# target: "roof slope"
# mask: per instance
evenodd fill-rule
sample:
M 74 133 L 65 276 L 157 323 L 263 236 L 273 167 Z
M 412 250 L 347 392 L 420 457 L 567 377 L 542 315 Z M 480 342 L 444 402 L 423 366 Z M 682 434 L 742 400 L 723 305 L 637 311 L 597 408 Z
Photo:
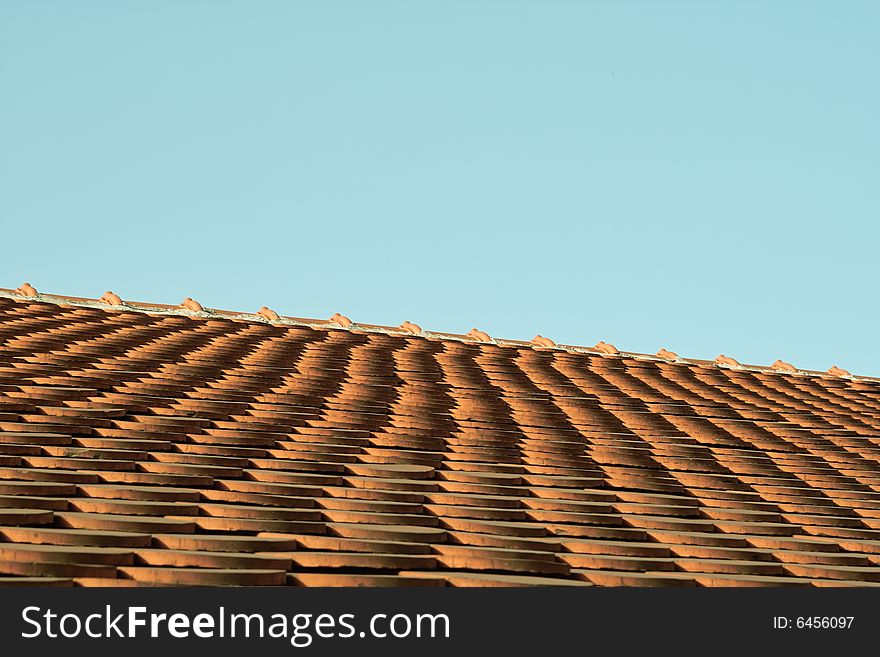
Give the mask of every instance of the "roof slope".
M 112 299 L 106 308 L 87 301 L 4 294 L 0 300 L 0 583 L 107 585 L 170 584 L 271 585 L 516 585 L 535 584 L 679 586 L 868 584 L 880 582 L 880 382 L 863 380 L 570 350 L 426 335 L 419 330 L 392 332 L 286 320 L 270 312 L 248 320 L 207 313 L 200 307 L 135 312 Z

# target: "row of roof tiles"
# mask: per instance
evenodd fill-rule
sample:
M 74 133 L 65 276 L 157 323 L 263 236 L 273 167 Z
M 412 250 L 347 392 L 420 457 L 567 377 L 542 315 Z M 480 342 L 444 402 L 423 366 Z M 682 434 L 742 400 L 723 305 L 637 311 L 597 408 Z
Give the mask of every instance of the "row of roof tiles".
M 590 351 L 530 348 L 526 343 L 485 344 L 469 339 L 342 327 L 335 323 L 232 321 L 254 319 L 177 309 L 136 312 L 104 303 L 12 295 L 0 299 L 0 582 L 50 585 L 445 585 L 880 586 L 880 383 L 833 377 L 797 376 Z
M 109 306 L 151 312 L 160 312 L 174 309 L 200 314 L 234 315 L 238 319 L 247 314 L 209 309 L 188 296 L 177 306 L 137 302 L 126 302 L 114 292 L 108 290 L 96 301 Z M 764 370 L 793 374 L 823 374 L 836 377 L 854 378 L 850 372 L 835 365 L 822 373 L 809 370 L 800 370 L 791 363 L 778 359 L 768 367 L 743 364 L 731 357 L 721 354 L 711 362 L 718 366 L 737 368 Z M 558 344 L 551 339 L 538 334 L 528 344 L 537 348 L 586 350 L 610 356 L 618 355 L 652 357 L 648 354 L 636 354 L 632 352 L 621 352 L 612 344 L 600 341 L 592 347 L 580 347 Z M 360 325 L 340 313 L 335 313 L 325 323 L 347 329 L 361 327 L 419 335 L 429 335 L 420 326 L 407 320 L 398 326 Z M 0 293 L 11 293 L 22 297 L 37 298 L 63 303 L 95 302 L 91 299 L 41 294 L 30 283 L 26 282 L 14 290 L 0 288 Z M 525 344 L 521 341 L 496 339 L 485 332 L 473 327 L 467 334 L 433 333 L 446 338 L 468 339 L 484 343 L 507 344 Z M 294 322 L 303 321 L 297 318 L 285 317 L 263 305 L 256 313 L 249 314 L 251 319 L 258 317 L 270 323 Z M 683 358 L 676 353 L 662 348 L 653 357 L 664 360 L 700 363 L 705 361 Z M 317 320 L 306 320 L 313 324 Z

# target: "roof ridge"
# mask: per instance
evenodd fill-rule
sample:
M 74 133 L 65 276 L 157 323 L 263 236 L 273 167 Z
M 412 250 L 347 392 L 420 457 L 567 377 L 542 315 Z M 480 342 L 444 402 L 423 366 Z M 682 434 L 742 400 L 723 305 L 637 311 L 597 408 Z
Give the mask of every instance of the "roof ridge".
M 0 288 L 0 297 L 15 300 L 113 310 L 189 317 L 197 319 L 226 319 L 284 326 L 304 326 L 312 328 L 369 332 L 412 337 L 433 338 L 473 343 L 528 347 L 538 350 L 548 350 L 587 354 L 609 358 L 625 358 L 685 364 L 734 370 L 758 372 L 786 376 L 809 376 L 871 382 L 880 381 L 880 377 L 855 375 L 834 365 L 826 372 L 796 368 L 789 363 L 779 360 L 769 366 L 743 364 L 722 354 L 712 361 L 703 359 L 687 358 L 662 348 L 656 354 L 622 351 L 602 340 L 592 347 L 577 345 L 559 344 L 539 335 L 529 341 L 493 337 L 475 328 L 466 334 L 425 330 L 407 320 L 398 326 L 356 323 L 338 312 L 326 320 L 281 315 L 265 306 L 252 313 L 203 307 L 199 302 L 187 297 L 178 305 L 123 300 L 112 291 L 107 291 L 99 299 L 40 293 L 28 282 L 16 289 Z

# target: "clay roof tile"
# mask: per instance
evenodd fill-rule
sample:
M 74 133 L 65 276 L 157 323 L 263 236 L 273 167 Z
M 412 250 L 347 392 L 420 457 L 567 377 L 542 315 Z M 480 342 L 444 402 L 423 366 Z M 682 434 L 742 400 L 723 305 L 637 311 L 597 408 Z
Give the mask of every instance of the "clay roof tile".
M 256 314 L 270 321 L 278 321 L 281 317 L 274 311 L 263 305 Z
M 617 349 L 613 344 L 607 343 L 603 341 L 599 341 L 593 348 L 601 353 L 608 355 L 613 355 L 619 353 Z
M 399 327 L 400 329 L 404 331 L 415 335 L 419 335 L 423 332 L 421 327 L 418 325 L 408 321 L 404 321 Z
M 290 318 L 270 326 L 252 314 L 218 310 L 187 315 L 176 307 L 131 302 L 123 306 L 45 294 L 33 299 L 0 289 L 0 327 L 6 394 L 0 394 L 0 513 L 3 575 L 30 584 L 124 585 L 489 586 L 499 585 L 730 586 L 846 581 L 857 586 L 880 581 L 868 552 L 880 553 L 880 528 L 839 513 L 866 499 L 865 482 L 871 483 L 880 378 L 832 379 L 849 373 L 833 366 L 826 375 L 775 376 L 762 367 L 722 371 L 682 358 L 673 366 L 627 353 L 604 359 L 591 349 L 563 346 L 543 353 L 521 341 L 482 345 L 452 334 L 400 335 L 403 328 L 359 326 L 363 331 L 326 330 L 327 322 Z M 804 443 L 808 457 L 777 446 Z M 535 348 L 553 343 L 536 335 Z M 476 329 L 470 338 L 492 340 Z
M 491 341 L 491 337 L 486 333 L 477 329 L 478 328 L 472 328 L 467 334 L 467 336 L 472 338 L 477 341 L 486 343 Z
M 200 303 L 196 301 L 191 298 L 187 297 L 181 302 L 180 307 L 189 310 L 193 312 L 204 312 L 204 308 Z
M 713 361 L 717 365 L 722 365 L 732 367 L 741 367 L 741 364 L 733 358 L 721 354 Z
M 329 321 L 345 328 L 351 327 L 353 323 L 349 318 L 337 312 L 329 320 Z
M 796 367 L 789 363 L 785 362 L 781 360 L 777 360 L 771 365 L 771 369 L 777 371 L 790 373 L 794 373 L 798 371 Z
M 39 293 L 37 291 L 30 283 L 26 282 L 14 291 L 21 296 L 32 297 L 36 297 Z
M 850 377 L 852 376 L 850 372 L 835 365 L 827 370 L 827 373 L 833 376 L 840 377 Z
M 111 291 L 107 291 L 99 300 L 104 303 L 109 305 L 120 306 L 124 305 L 123 301 L 118 295 Z
M 677 354 L 664 348 L 661 348 L 656 355 L 661 358 L 668 360 L 676 360 L 679 358 Z
M 530 343 L 535 346 L 549 348 L 556 347 L 556 343 L 549 338 L 544 337 L 539 334 L 532 339 Z

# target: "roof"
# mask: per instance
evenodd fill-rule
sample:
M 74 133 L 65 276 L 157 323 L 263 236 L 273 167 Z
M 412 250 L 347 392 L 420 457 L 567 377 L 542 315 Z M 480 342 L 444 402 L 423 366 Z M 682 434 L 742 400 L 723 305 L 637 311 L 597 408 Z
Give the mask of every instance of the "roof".
M 495 339 L 480 331 L 459 335 L 428 332 L 409 322 L 395 328 L 359 325 L 338 314 L 328 321 L 285 318 L 266 308 L 255 314 L 208 310 L 190 299 L 179 306 L 131 303 L 109 292 L 100 300 L 43 295 L 24 285 L 17 290 L 0 290 L 0 583 L 60 585 L 251 585 L 362 586 L 619 585 L 670 586 L 795 585 L 868 585 L 880 583 L 880 382 L 832 368 L 831 373 L 805 373 L 781 361 L 768 368 L 746 367 L 725 356 L 713 362 L 624 353 L 603 342 L 595 347 L 560 346 L 545 338 L 524 342 Z

